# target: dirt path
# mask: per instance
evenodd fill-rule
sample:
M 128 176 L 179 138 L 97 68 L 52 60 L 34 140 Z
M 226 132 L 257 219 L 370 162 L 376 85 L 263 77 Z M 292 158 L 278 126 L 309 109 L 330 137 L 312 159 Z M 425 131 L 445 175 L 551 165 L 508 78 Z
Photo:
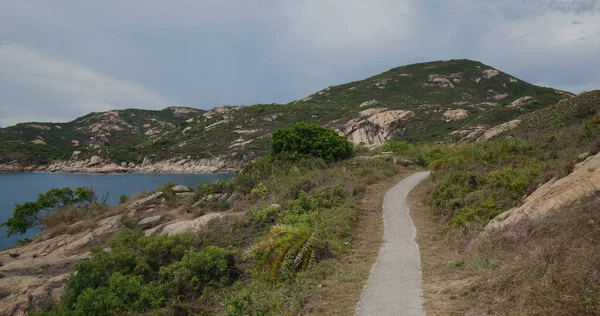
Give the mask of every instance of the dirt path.
M 420 172 L 409 177 L 399 183 L 386 193 L 383 205 L 384 231 L 383 243 L 377 260 L 371 272 L 370 278 L 365 286 L 361 297 L 355 312 L 356 316 L 413 315 L 424 315 L 422 306 L 420 258 L 418 245 L 415 240 L 416 231 L 409 215 L 406 199 L 408 192 L 417 184 L 428 176 L 429 172 Z

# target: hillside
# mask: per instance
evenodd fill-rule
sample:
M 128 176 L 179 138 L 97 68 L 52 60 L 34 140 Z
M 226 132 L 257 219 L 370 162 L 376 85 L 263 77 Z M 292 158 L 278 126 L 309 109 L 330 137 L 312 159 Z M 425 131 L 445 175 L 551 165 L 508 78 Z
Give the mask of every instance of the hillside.
M 423 266 L 423 292 L 427 314 L 522 315 L 597 315 L 600 310 L 600 268 L 599 263 L 600 219 L 600 91 L 591 91 L 517 118 L 513 129 L 502 132 L 487 141 L 451 146 L 412 146 L 391 142 L 385 148 L 406 156 L 424 159 L 432 173 L 430 180 L 412 192 L 411 212 L 417 228 Z
M 204 111 L 198 109 L 183 107 L 169 107 L 159 111 L 132 109 L 107 111 L 98 113 L 94 112 L 78 118 L 68 123 L 45 123 L 35 122 L 23 123 L 0 129 L 0 162 L 6 162 L 15 160 L 28 164 L 34 164 L 47 163 L 54 159 L 68 159 L 74 150 L 98 149 L 109 144 L 131 143 L 143 139 L 153 139 L 165 133 L 187 120 L 201 115 Z
M 285 104 L 259 104 L 251 106 L 222 106 L 203 113 L 196 111 L 176 120 L 173 113 L 168 113 L 171 119 L 154 122 L 124 119 L 122 124 L 108 124 L 109 129 L 99 133 L 90 129 L 88 119 L 98 120 L 98 116 L 113 118 L 114 113 L 127 113 L 114 111 L 83 117 L 66 125 L 26 123 L 0 130 L 1 145 L 6 149 L 0 159 L 0 163 L 17 163 L 21 166 L 47 163 L 52 160 L 73 158 L 80 161 L 83 169 L 92 162 L 114 163 L 134 171 L 172 171 L 187 172 L 229 170 L 236 169 L 244 163 L 264 154 L 268 147 L 270 136 L 276 129 L 298 121 L 310 122 L 334 128 L 356 144 L 363 143 L 369 146 L 377 146 L 392 138 L 407 140 L 411 142 L 443 142 L 463 140 L 474 132 L 482 132 L 495 125 L 509 121 L 523 114 L 555 103 L 573 95 L 566 92 L 532 85 L 479 62 L 467 60 L 452 60 L 414 64 L 396 68 L 366 79 L 326 88 L 303 99 Z M 71 170 L 61 165 L 51 170 Z M 25 151 L 33 152 L 35 157 L 23 155 Z M 73 133 L 78 136 L 74 140 L 67 137 Z M 70 157 L 73 151 L 81 152 L 75 157 Z M 63 128 L 62 133 L 55 129 Z

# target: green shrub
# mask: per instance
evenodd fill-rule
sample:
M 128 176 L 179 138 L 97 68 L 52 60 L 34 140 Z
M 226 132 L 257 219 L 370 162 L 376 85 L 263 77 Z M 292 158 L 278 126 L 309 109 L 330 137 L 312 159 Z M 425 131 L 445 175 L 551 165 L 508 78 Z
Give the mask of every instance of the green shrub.
M 15 204 L 14 214 L 6 221 L 0 224 L 0 226 L 7 226 L 7 235 L 9 236 L 15 233 L 24 234 L 30 228 L 41 226 L 44 218 L 45 217 L 60 210 L 75 206 L 80 207 L 85 207 L 97 203 L 95 192 L 91 188 L 79 187 L 74 190 L 70 188 L 64 188 L 60 189 L 56 188 L 38 196 L 38 200 L 34 202 L 28 202 L 21 204 Z
M 154 235 L 146 237 L 142 231 L 125 230 L 114 237 L 109 243 L 111 251 L 107 252 L 98 247 L 94 248 L 90 258 L 77 264 L 75 273 L 67 281 L 61 304 L 53 310 L 57 314 L 71 312 L 100 315 L 110 315 L 134 312 L 145 312 L 166 306 L 180 297 L 192 297 L 202 294 L 205 287 L 223 286 L 231 281 L 233 276 L 230 272 L 234 264 L 230 251 L 222 248 L 210 246 L 198 251 L 192 248 L 192 234 L 184 234 L 171 236 L 163 235 Z
M 267 196 L 269 192 L 268 193 L 268 188 L 262 183 L 258 183 L 251 191 L 251 196 L 257 199 L 265 199 Z
M 339 135 L 334 131 L 316 124 L 298 123 L 289 127 L 280 129 L 273 134 L 270 153 L 271 158 L 283 158 L 296 160 L 306 156 L 321 158 L 328 162 L 332 162 L 346 159 L 352 156 L 353 152 L 353 145 L 344 137 Z
M 228 284 L 231 280 L 230 268 L 233 266 L 233 258 L 228 250 L 218 247 L 210 246 L 200 251 L 187 250 L 182 260 L 160 269 L 160 274 L 167 284 L 168 291 L 172 292 L 171 296 L 187 295 L 201 291 L 203 287 L 214 286 L 222 286 Z
M 119 199 L 119 203 L 120 205 L 124 204 L 128 201 L 129 197 L 130 196 L 125 195 L 121 195 Z
M 301 225 L 296 226 L 279 224 L 272 227 L 265 238 L 248 248 L 245 254 L 245 258 L 257 257 L 257 262 L 256 267 L 267 274 L 269 279 L 273 281 L 288 273 L 305 270 L 315 263 L 315 253 L 314 246 L 317 241 L 316 234 L 307 227 L 309 226 Z

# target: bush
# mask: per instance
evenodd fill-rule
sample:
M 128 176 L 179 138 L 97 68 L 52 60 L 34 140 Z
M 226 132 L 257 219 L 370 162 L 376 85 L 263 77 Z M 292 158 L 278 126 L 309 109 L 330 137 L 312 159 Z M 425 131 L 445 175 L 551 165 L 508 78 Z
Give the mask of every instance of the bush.
M 344 137 L 337 134 L 334 130 L 322 127 L 316 124 L 298 123 L 289 127 L 280 129 L 273 134 L 270 154 L 271 158 L 284 158 L 296 160 L 306 156 L 321 158 L 328 162 L 339 161 L 351 157 L 353 153 L 353 145 Z
M 234 261 L 229 250 L 212 246 L 199 251 L 192 249 L 192 236 L 188 234 L 170 236 L 162 235 L 145 236 L 142 231 L 125 230 L 113 238 L 109 243 L 112 250 L 107 252 L 98 247 L 93 249 L 91 257 L 79 263 L 76 267 L 76 272 L 67 281 L 61 305 L 55 307 L 51 314 L 68 314 L 72 312 L 85 314 L 104 315 L 125 314 L 133 312 L 146 312 L 160 308 L 176 301 L 181 297 L 192 297 L 202 294 L 205 287 L 227 285 L 232 279 L 231 269 Z
M 44 217 L 61 210 L 76 206 L 81 207 L 97 204 L 96 196 L 93 190 L 85 187 L 79 187 L 74 190 L 70 188 L 53 189 L 43 194 L 40 194 L 38 200 L 34 202 L 27 202 L 23 204 L 15 204 L 14 214 L 5 222 L 0 225 L 7 227 L 7 235 L 9 236 L 15 233 L 24 234 L 30 228 L 41 226 Z

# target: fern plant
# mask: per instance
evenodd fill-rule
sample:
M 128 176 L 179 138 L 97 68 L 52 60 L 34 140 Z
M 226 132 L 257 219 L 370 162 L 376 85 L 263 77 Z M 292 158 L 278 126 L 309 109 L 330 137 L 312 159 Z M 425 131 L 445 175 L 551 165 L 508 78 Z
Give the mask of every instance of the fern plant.
M 287 272 L 296 271 L 304 271 L 315 263 L 315 245 L 317 241 L 317 236 L 310 228 L 305 225 L 289 225 L 279 224 L 272 227 L 265 238 L 249 247 L 244 254 L 245 258 L 256 256 L 258 260 L 256 266 L 269 275 L 269 279 L 273 281 Z

